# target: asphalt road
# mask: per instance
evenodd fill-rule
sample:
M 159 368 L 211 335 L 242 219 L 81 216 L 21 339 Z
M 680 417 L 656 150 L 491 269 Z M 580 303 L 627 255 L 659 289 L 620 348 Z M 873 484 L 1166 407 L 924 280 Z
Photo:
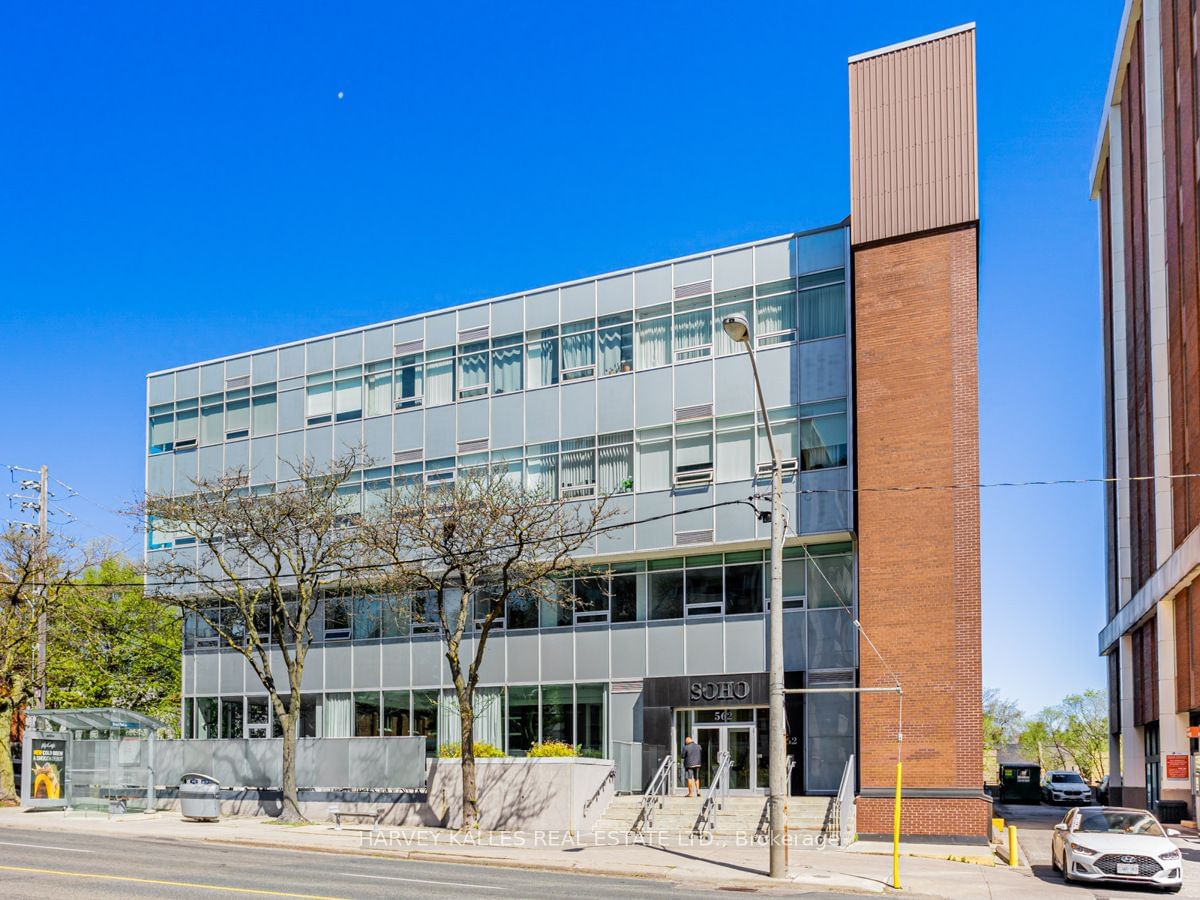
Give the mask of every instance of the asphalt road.
M 1044 882 L 1060 885 L 1064 883 L 1061 875 L 1052 870 L 1050 848 L 1054 825 L 1064 818 L 1069 806 L 1053 806 L 1044 803 L 1037 805 L 1013 804 L 995 804 L 995 815 L 1004 818 L 1007 824 L 1018 825 L 1018 840 L 1022 852 L 1030 863 L 1035 877 Z M 1171 896 L 1200 898 L 1200 841 L 1186 837 L 1173 839 L 1182 851 L 1184 887 L 1178 895 L 1164 895 L 1151 888 L 1123 887 L 1072 883 L 1069 887 L 1077 891 L 1081 898 L 1136 897 Z
M 648 898 L 682 896 L 729 896 L 728 892 L 698 890 L 694 885 L 677 885 L 646 879 L 624 879 L 309 852 L 220 846 L 181 841 L 102 837 L 4 827 L 0 829 L 0 897 L 8 898 L 192 897 L 220 895 L 312 898 L 437 897 L 516 898 Z M 808 893 L 788 896 L 824 897 L 845 896 L 825 893 Z

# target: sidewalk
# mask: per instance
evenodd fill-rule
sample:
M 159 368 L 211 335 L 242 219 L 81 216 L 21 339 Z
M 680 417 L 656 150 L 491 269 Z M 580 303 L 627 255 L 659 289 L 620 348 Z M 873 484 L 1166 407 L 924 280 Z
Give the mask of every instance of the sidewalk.
M 767 876 L 768 848 L 743 842 L 713 842 L 661 834 L 654 843 L 630 842 L 626 835 L 603 832 L 574 838 L 563 833 L 485 833 L 473 838 L 438 829 L 386 829 L 373 838 L 368 827 L 347 826 L 340 833 L 327 823 L 298 826 L 279 825 L 263 819 L 231 818 L 214 823 L 185 822 L 174 812 L 112 819 L 48 812 L 28 813 L 19 809 L 0 809 L 0 834 L 6 826 L 43 831 L 137 836 L 165 840 L 194 841 L 316 852 L 372 855 L 377 857 L 577 872 L 583 874 L 652 878 L 701 886 L 741 889 L 818 888 L 866 894 L 896 893 L 890 888 L 891 856 L 875 854 L 881 845 L 857 845 L 854 851 L 790 847 L 789 882 L 772 882 Z M 1065 886 L 1039 881 L 1025 869 L 1011 869 L 914 856 L 901 860 L 901 880 L 905 895 L 964 898 L 1064 896 Z M 904 850 L 928 855 L 935 850 L 929 845 L 914 844 Z

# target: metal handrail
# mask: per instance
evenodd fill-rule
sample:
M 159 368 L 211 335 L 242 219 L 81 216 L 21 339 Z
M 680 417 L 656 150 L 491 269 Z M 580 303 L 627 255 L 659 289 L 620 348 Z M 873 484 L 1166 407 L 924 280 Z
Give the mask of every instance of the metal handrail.
M 630 833 L 644 833 L 647 828 L 652 828 L 654 810 L 662 805 L 662 798 L 670 788 L 669 783 L 674 768 L 674 759 L 673 755 L 667 755 L 662 761 L 644 794 L 640 813 L 630 829 Z
M 848 845 L 855 829 L 856 821 L 854 799 L 854 783 L 855 757 L 851 753 L 844 768 L 837 795 L 832 806 L 831 829 L 840 846 L 844 847 Z
M 732 758 L 728 752 L 721 751 L 718 756 L 718 765 L 712 781 L 705 794 L 703 803 L 699 815 L 693 828 L 693 834 L 700 834 L 712 827 L 712 814 L 714 809 L 722 809 L 728 796 L 730 774 Z M 720 800 L 716 799 L 718 790 L 720 794 Z
M 791 794 L 792 774 L 796 764 L 794 756 L 788 755 L 786 758 L 785 789 L 786 792 L 785 796 L 790 796 Z

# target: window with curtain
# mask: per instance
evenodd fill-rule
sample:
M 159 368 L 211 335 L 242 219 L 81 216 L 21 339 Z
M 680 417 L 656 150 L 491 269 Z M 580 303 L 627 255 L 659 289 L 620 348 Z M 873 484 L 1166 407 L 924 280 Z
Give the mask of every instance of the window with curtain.
M 594 443 L 595 438 L 582 438 L 564 441 L 562 445 L 561 472 L 562 497 L 566 498 L 586 496 L 595 494 L 596 478 L 596 469 Z
M 191 401 L 192 408 L 178 411 L 176 415 L 175 442 L 176 448 L 190 446 L 196 443 L 198 436 L 199 414 L 194 405 L 196 401 Z M 262 398 L 264 402 L 270 401 L 273 413 L 274 395 Z M 274 417 L 272 413 L 270 434 L 274 432 Z
M 598 336 L 600 375 L 610 375 L 633 371 L 633 334 L 632 317 L 629 312 L 618 315 L 601 318 Z
M 725 332 L 722 323 L 726 317 L 737 314 L 744 316 L 749 326 L 752 339 L 754 332 L 754 313 L 752 301 L 748 301 L 716 307 L 714 321 L 714 337 L 715 351 L 718 356 L 733 355 L 746 352 L 741 343 L 733 341 Z
M 374 416 L 388 414 L 392 411 L 392 377 L 390 360 L 379 363 L 374 363 L 367 367 L 370 371 L 366 378 L 367 408 L 367 416 Z
M 770 411 L 772 431 L 781 460 L 798 459 L 796 407 L 789 407 Z M 765 426 L 758 426 L 758 462 L 765 463 L 771 460 L 770 449 Z
M 323 707 L 318 710 L 320 722 L 320 736 L 341 738 L 350 737 L 354 734 L 354 708 L 352 695 L 348 693 L 332 693 L 325 695 Z
M 531 445 L 526 448 L 526 486 L 528 490 L 541 493 L 547 497 L 553 498 L 558 496 L 558 466 L 557 443 Z
M 846 333 L 845 312 L 845 286 L 841 283 L 801 291 L 799 295 L 799 316 L 798 339 L 802 341 L 841 335 Z
M 676 361 L 682 361 L 710 356 L 712 347 L 712 312 L 708 305 L 707 297 L 676 304 L 676 310 L 674 318 L 674 357 Z
M 423 398 L 423 382 L 424 366 L 418 356 L 408 356 L 397 359 L 397 367 L 395 375 L 395 405 L 397 409 L 401 409 L 421 405 Z
M 522 390 L 522 372 L 523 366 L 522 339 L 520 335 L 513 335 L 508 337 L 495 339 L 492 343 L 492 394 L 509 393 Z
M 489 386 L 488 369 L 488 346 L 485 342 L 461 346 L 459 350 L 458 367 L 458 397 L 462 399 L 487 395 Z
M 248 436 L 250 427 L 250 404 L 249 399 L 226 403 L 226 439 L 233 439 Z
M 627 431 L 599 436 L 598 443 L 598 490 L 601 495 L 633 491 L 633 433 Z
M 847 465 L 847 423 L 845 409 L 845 400 L 824 403 L 808 404 L 801 407 L 799 424 L 800 436 L 800 467 L 804 470 L 812 470 L 841 467 Z
M 761 347 L 796 340 L 796 293 L 789 293 L 763 298 L 759 298 L 756 303 L 755 329 L 757 334 L 757 345 Z
M 350 377 L 339 378 L 336 383 L 336 395 L 335 399 L 336 421 L 347 421 L 362 418 L 362 376 L 357 374 Z
M 521 486 L 523 477 L 523 447 L 505 449 L 492 451 L 490 461 L 493 468 L 503 472 L 505 478 L 515 486 Z
M 750 427 L 717 433 L 716 477 L 718 482 L 727 482 L 750 479 L 754 477 L 753 456 L 753 431 Z
M 333 390 L 332 377 L 330 373 L 318 376 L 309 376 L 306 391 L 306 420 L 309 425 L 320 424 L 331 421 L 333 410 Z
M 429 352 L 426 357 L 425 372 L 425 405 L 433 406 L 454 402 L 454 362 L 452 349 Z
M 591 377 L 595 371 L 595 348 L 594 319 L 568 324 L 562 327 L 561 349 L 562 353 L 562 377 L 564 381 L 578 378 Z
M 640 370 L 666 365 L 671 361 L 671 331 L 670 304 L 659 306 L 639 311 L 635 340 L 635 357 L 636 367 Z
M 527 386 L 531 389 L 557 384 L 558 379 L 558 341 L 556 327 L 531 331 L 528 336 L 527 353 Z
M 257 436 L 274 434 L 276 430 L 276 413 L 277 409 L 276 396 L 272 395 L 257 397 L 252 401 L 252 435 Z
M 638 441 L 638 463 L 637 486 L 640 491 L 668 490 L 672 485 L 671 457 L 672 453 L 671 440 L 669 434 L 661 440 Z M 669 432 L 670 428 L 664 429 Z
M 201 412 L 200 441 L 201 445 L 209 445 L 220 443 L 224 438 L 224 410 L 223 405 L 218 404 L 204 407 Z

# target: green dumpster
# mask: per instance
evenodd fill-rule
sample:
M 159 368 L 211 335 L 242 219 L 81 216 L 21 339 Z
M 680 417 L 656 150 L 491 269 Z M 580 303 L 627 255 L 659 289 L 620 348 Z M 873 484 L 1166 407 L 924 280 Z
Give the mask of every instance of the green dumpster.
M 1040 766 L 1033 764 L 1005 764 L 1000 766 L 999 777 L 1002 803 L 1041 803 L 1040 775 Z

